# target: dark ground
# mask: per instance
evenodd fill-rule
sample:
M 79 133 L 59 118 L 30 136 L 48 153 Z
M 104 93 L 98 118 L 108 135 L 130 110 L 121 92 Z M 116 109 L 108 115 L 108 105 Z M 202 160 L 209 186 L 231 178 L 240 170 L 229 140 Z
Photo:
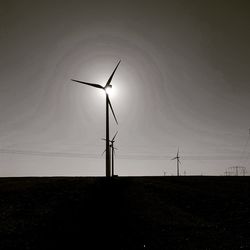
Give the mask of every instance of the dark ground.
M 119 250 L 124 249 L 153 249 L 157 250 L 170 249 L 250 249 L 250 220 L 249 209 L 250 177 L 190 177 L 121 177 L 110 180 L 103 178 L 76 178 L 72 177 L 34 178 L 0 178 L 0 250 L 16 249 L 20 250 L 25 249 L 114 249 Z

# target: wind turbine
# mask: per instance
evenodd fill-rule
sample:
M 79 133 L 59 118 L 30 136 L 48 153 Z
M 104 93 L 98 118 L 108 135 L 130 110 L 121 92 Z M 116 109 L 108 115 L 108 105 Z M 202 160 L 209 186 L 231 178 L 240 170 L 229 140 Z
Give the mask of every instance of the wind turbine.
M 118 132 L 119 131 L 117 131 L 112 139 L 113 140 L 108 141 L 110 142 L 110 144 L 112 159 L 111 165 L 112 167 L 111 166 L 112 171 L 111 176 L 114 176 L 114 158 L 115 150 L 116 150 L 118 149 L 114 147 L 114 144 L 115 140 L 114 140 Z M 103 138 L 101 139 L 106 141 L 106 139 Z M 105 151 L 101 154 L 103 155 L 106 150 L 105 148 Z
M 179 176 L 179 168 L 180 160 L 179 151 L 179 147 L 177 153 L 176 157 L 175 157 L 170 160 L 175 160 L 176 158 L 177 164 L 177 176 Z
M 112 88 L 111 82 L 114 75 L 121 61 L 119 61 L 104 87 L 98 84 L 85 82 L 73 79 L 71 79 L 72 81 L 86 85 L 101 89 L 105 91 L 106 97 L 106 177 L 110 177 L 110 156 L 109 137 L 109 107 L 110 107 L 115 120 L 118 125 L 117 119 L 116 117 L 107 92 L 108 88 Z

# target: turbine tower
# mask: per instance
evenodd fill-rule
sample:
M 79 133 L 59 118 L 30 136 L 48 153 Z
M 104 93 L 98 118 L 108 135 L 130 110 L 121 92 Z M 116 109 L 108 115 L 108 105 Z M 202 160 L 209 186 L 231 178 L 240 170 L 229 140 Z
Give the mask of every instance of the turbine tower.
M 179 168 L 180 160 L 179 151 L 179 147 L 177 153 L 176 157 L 175 157 L 170 160 L 175 160 L 176 158 L 177 164 L 177 176 L 179 176 Z
M 108 95 L 107 90 L 108 88 L 112 88 L 111 82 L 116 71 L 121 61 L 119 61 L 104 87 L 98 84 L 85 82 L 73 79 L 71 79 L 72 81 L 86 85 L 101 89 L 105 91 L 106 97 L 106 177 L 110 177 L 110 155 L 109 136 L 109 106 L 111 110 L 115 120 L 117 124 L 118 124 L 111 102 Z

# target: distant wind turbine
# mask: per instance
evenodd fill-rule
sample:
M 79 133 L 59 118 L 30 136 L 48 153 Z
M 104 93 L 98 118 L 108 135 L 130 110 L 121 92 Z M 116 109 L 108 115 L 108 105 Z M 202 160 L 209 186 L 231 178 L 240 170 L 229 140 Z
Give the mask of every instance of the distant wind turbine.
M 121 61 L 120 60 L 109 78 L 105 86 L 104 87 L 98 84 L 85 82 L 73 79 L 71 79 L 72 81 L 87 85 L 104 90 L 106 94 L 106 177 L 110 177 L 110 154 L 109 137 L 109 107 L 110 107 L 115 120 L 118 125 L 117 119 L 116 117 L 112 106 L 108 95 L 108 88 L 112 88 L 111 82 L 114 75 Z
M 118 132 L 119 131 L 117 131 L 113 138 L 111 138 L 113 139 L 109 141 L 110 143 L 111 152 L 112 158 L 112 162 L 111 164 L 112 168 L 111 166 L 112 172 L 112 176 L 114 176 L 114 158 L 115 150 L 116 150 L 118 149 L 114 147 L 114 144 L 115 140 L 114 140 Z M 106 139 L 103 138 L 101 139 L 106 141 Z M 103 155 L 106 150 L 105 148 L 105 150 L 102 155 Z
M 181 163 L 180 160 L 179 151 L 179 147 L 177 153 L 176 157 L 175 157 L 170 160 L 175 160 L 176 158 L 177 164 L 177 176 L 179 176 L 179 164 Z

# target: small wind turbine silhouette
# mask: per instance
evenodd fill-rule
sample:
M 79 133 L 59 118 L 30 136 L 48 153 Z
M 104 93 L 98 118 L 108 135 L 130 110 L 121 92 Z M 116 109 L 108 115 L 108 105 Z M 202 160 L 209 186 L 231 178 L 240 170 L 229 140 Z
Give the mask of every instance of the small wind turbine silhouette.
M 170 160 L 175 160 L 176 158 L 177 164 L 177 176 L 179 176 L 179 164 L 181 163 L 180 160 L 179 151 L 179 147 L 177 153 L 176 157 L 175 157 Z
M 109 78 L 105 86 L 104 87 L 98 84 L 85 82 L 73 79 L 71 79 L 72 81 L 77 82 L 82 84 L 87 85 L 104 90 L 106 95 L 106 177 L 110 177 L 110 155 L 109 136 L 109 107 L 110 107 L 115 120 L 118 125 L 117 119 L 116 117 L 112 106 L 107 92 L 108 88 L 112 88 L 111 82 L 114 75 L 121 61 L 120 60 Z
M 115 150 L 116 150 L 118 149 L 114 147 L 114 144 L 115 140 L 114 140 L 118 132 L 119 131 L 117 131 L 113 138 L 111 138 L 113 139 L 108 142 L 110 142 L 110 146 L 112 155 L 112 162 L 111 164 L 112 168 L 111 166 L 112 170 L 112 176 L 114 176 L 114 158 Z M 102 154 L 103 155 L 106 150 L 106 148 Z M 106 139 L 103 138 L 101 139 L 106 141 Z

